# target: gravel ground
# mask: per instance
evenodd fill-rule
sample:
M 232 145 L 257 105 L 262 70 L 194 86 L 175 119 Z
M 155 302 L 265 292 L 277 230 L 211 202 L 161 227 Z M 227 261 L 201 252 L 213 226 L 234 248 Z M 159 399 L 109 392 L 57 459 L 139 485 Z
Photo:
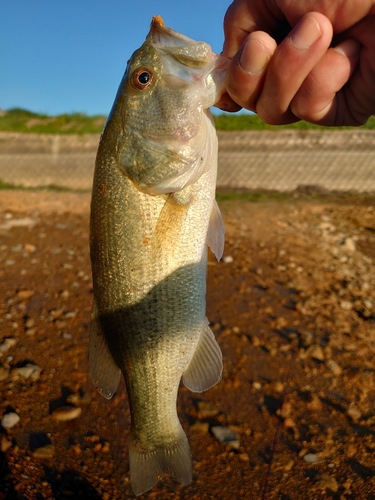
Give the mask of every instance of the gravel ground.
M 221 204 L 227 231 L 225 254 L 220 264 L 210 257 L 208 272 L 208 317 L 224 354 L 224 379 L 212 389 L 197 396 L 181 386 L 178 402 L 178 412 L 190 442 L 193 459 L 193 481 L 185 488 L 164 477 L 143 499 L 216 499 L 305 500 L 325 498 L 340 500 L 375 500 L 375 198 L 326 196 L 312 200 L 302 196 L 279 202 L 226 201 Z M 130 417 L 124 383 L 110 402 L 95 392 L 88 373 L 87 350 L 92 294 L 88 248 L 89 195 L 67 193 L 2 191 L 0 199 L 0 432 L 0 499 L 133 499 L 129 479 L 127 444 Z

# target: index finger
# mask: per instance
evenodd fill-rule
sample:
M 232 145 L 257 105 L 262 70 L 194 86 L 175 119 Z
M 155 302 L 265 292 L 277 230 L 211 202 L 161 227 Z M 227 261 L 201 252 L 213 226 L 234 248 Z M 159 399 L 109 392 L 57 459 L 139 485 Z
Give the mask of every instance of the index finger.
M 272 10 L 264 0 L 260 2 L 244 0 L 235 0 L 229 7 L 224 18 L 224 32 L 225 38 L 223 50 L 224 55 L 231 58 L 236 54 L 248 35 L 254 31 L 264 31 L 270 34 L 274 32 L 278 25 L 280 30 L 280 22 L 286 19 L 278 9 Z

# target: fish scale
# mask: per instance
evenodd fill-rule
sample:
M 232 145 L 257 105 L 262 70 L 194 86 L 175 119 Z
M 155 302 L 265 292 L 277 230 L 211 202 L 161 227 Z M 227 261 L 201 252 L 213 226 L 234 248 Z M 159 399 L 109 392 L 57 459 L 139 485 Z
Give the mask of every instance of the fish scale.
M 165 472 L 184 485 L 192 478 L 192 465 L 189 444 L 178 418 L 176 404 L 181 377 L 188 389 L 198 392 L 208 389 L 220 380 L 222 371 L 221 351 L 208 325 L 205 310 L 207 245 L 221 258 L 224 231 L 220 212 L 215 201 L 215 191 L 217 163 L 217 137 L 208 107 L 220 98 L 223 88 L 225 60 L 213 53 L 207 44 L 194 41 L 166 27 L 160 18 L 154 18 L 146 41 L 130 60 L 100 141 L 96 162 L 91 205 L 90 244 L 94 294 L 94 300 L 90 338 L 90 365 L 93 381 L 103 396 L 111 398 L 117 388 L 121 374 L 125 379 L 131 414 L 131 426 L 129 438 L 129 459 L 132 488 L 137 496 L 151 488 Z

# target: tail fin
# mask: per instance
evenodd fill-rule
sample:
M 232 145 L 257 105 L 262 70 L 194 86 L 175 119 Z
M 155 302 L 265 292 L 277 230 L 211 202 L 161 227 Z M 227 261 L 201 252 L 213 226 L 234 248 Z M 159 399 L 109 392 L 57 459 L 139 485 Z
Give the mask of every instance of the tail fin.
M 192 464 L 189 444 L 186 436 L 181 428 L 181 432 L 174 440 L 163 445 L 159 445 L 150 451 L 146 450 L 139 446 L 135 439 L 130 436 L 129 452 L 129 456 L 131 480 L 132 489 L 136 496 L 140 495 L 150 489 L 156 484 L 163 474 L 167 473 L 179 482 L 184 485 L 188 484 L 192 478 Z

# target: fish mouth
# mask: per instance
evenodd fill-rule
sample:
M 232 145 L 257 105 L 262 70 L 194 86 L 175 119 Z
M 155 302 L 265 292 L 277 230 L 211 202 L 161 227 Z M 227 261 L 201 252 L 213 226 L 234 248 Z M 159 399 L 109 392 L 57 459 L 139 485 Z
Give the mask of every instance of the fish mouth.
M 179 45 L 187 45 L 196 44 L 197 42 L 186 36 L 173 30 L 165 25 L 163 18 L 159 15 L 153 17 L 151 22 L 150 29 L 147 39 L 152 41 L 151 42 L 155 45 L 162 48 Z
M 187 81 L 200 80 L 204 80 L 206 88 L 210 90 L 209 106 L 219 101 L 222 95 L 225 91 L 225 77 L 230 61 L 227 57 L 215 54 L 208 43 L 204 42 L 196 41 L 168 27 L 164 23 L 163 19 L 160 15 L 152 18 L 150 29 L 147 39 L 159 51 L 171 57 L 190 71 L 178 70 L 178 74 L 183 77 L 182 79 Z M 165 69 L 172 74 L 176 75 L 176 70 L 172 70 L 169 64 L 165 62 Z

